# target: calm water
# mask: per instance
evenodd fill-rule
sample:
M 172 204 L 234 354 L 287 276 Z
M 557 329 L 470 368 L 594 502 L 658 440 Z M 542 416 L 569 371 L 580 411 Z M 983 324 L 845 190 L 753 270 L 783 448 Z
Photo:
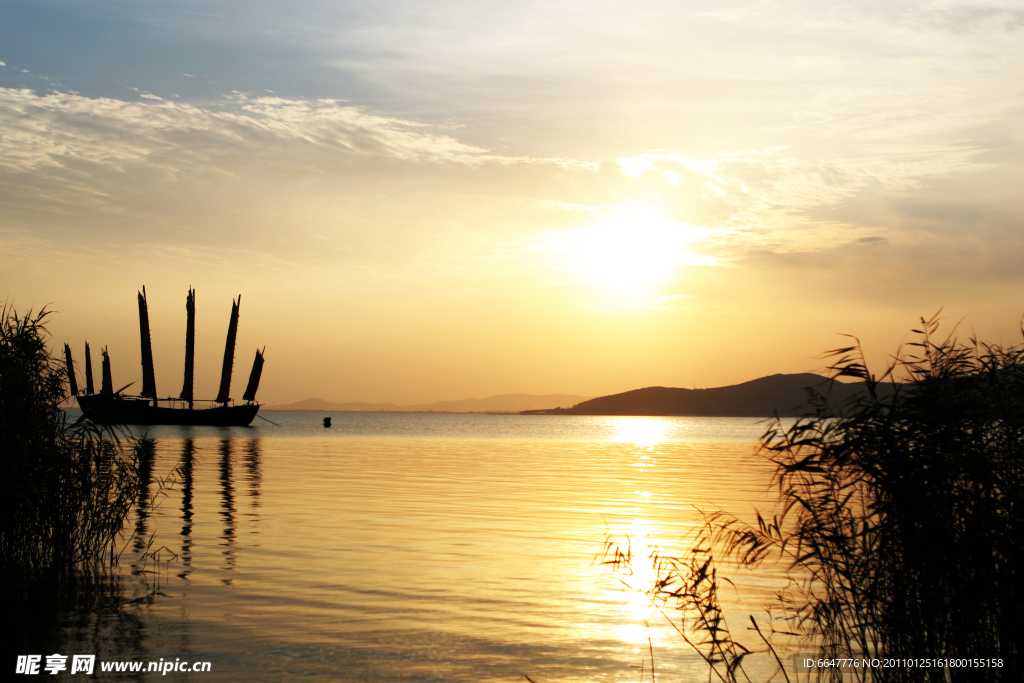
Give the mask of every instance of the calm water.
M 333 414 L 333 428 L 322 428 L 323 414 L 267 413 L 280 427 L 260 420 L 252 428 L 151 428 L 158 450 L 148 477 L 149 501 L 131 522 L 132 537 L 121 563 L 123 591 L 139 603 L 119 610 L 80 611 L 62 616 L 56 642 L 38 645 L 64 653 L 98 653 L 101 659 L 212 661 L 212 673 L 179 675 L 192 680 L 493 681 L 633 681 L 650 680 L 649 635 L 660 680 L 707 680 L 707 670 L 660 618 L 652 614 L 594 559 L 608 531 L 670 551 L 680 549 L 679 538 L 702 519 L 693 506 L 720 507 L 750 519 L 753 505 L 769 506 L 769 467 L 753 452 L 764 425 L 750 418 L 615 418 L 552 416 Z M 735 629 L 746 638 L 745 613 L 759 614 L 780 578 L 767 570 L 758 575 L 732 574 L 737 586 L 726 591 Z

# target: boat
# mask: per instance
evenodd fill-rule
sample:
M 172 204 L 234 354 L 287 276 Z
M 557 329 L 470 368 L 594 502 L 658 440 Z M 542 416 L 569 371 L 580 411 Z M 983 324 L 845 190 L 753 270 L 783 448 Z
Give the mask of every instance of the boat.
M 85 343 L 85 392 L 79 393 L 71 350 L 65 343 L 65 358 L 71 394 L 76 397 L 85 418 L 93 422 L 106 425 L 160 425 L 249 426 L 257 415 L 260 405 L 255 399 L 262 373 L 264 350 L 257 349 L 249 380 L 241 402 L 237 405 L 230 397 L 230 390 L 241 297 L 233 301 L 218 395 L 214 400 L 194 399 L 195 291 L 190 287 L 186 301 L 187 316 L 185 366 L 183 387 L 179 397 L 158 398 L 156 387 L 146 293 L 144 287 L 138 294 L 142 373 L 142 388 L 138 396 L 124 393 L 130 385 L 115 391 L 113 387 L 110 359 L 107 349 L 102 349 L 102 374 L 100 392 L 94 392 L 92 364 L 89 344 Z M 197 407 L 195 403 L 209 403 L 210 407 Z

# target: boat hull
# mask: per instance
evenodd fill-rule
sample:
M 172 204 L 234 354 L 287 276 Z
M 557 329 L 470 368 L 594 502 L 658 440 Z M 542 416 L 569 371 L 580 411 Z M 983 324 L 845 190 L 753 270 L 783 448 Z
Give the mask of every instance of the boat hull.
M 240 426 L 249 426 L 259 410 L 259 404 L 248 404 L 197 409 L 179 408 L 154 406 L 150 400 L 119 396 L 107 396 L 95 394 L 76 397 L 86 419 L 101 424 L 150 425 Z

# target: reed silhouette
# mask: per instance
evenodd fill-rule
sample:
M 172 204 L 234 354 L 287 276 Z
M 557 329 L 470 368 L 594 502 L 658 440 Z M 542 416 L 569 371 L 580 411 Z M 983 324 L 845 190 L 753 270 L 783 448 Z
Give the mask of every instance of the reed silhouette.
M 937 315 L 914 330 L 918 340 L 903 346 L 879 378 L 869 371 L 859 343 L 830 352 L 829 376 L 857 380 L 865 389 L 837 406 L 826 393 L 814 393 L 811 411 L 787 428 L 776 418 L 763 435 L 759 452 L 774 463 L 779 505 L 771 516 L 758 513 L 756 525 L 751 526 L 723 512 L 710 513 L 685 557 L 652 556 L 658 577 L 646 592 L 721 681 L 743 680 L 743 661 L 752 650 L 734 641 L 718 602 L 715 556 L 750 568 L 781 560 L 791 582 L 778 596 L 774 621 L 766 634 L 751 617 L 757 635 L 788 681 L 790 673 L 777 655 L 772 631 L 797 636 L 821 658 L 913 659 L 914 665 L 818 669 L 801 675 L 818 680 L 899 681 L 1013 681 L 1021 679 L 1024 630 L 1019 623 L 1024 600 L 1024 345 L 1003 346 L 958 338 L 957 331 L 940 337 Z M 629 570 L 639 559 L 610 539 L 604 547 L 603 560 L 615 570 Z
M 118 540 L 139 491 L 139 456 L 153 445 L 146 440 L 122 441 L 115 433 L 88 423 L 69 424 L 61 405 L 70 395 L 68 366 L 49 352 L 45 324 L 49 311 L 20 315 L 6 304 L 0 313 L 0 437 L 4 454 L 0 462 L 0 571 L 68 571 L 88 566 L 109 567 L 117 562 Z

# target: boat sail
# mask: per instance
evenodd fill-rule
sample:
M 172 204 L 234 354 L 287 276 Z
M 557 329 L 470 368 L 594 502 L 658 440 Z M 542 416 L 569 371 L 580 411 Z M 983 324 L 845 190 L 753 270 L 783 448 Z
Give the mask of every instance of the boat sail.
M 261 377 L 264 362 L 263 357 L 263 350 L 257 350 L 253 365 L 248 382 L 246 390 L 243 396 L 243 400 L 250 401 L 254 401 L 256 392 L 258 388 Z
M 86 384 L 86 393 L 90 395 L 94 393 L 94 384 L 90 348 L 87 341 L 85 344 L 85 362 Z
M 105 346 L 102 350 L 102 383 L 100 395 L 107 396 L 114 396 L 110 361 L 108 351 Z
M 232 309 L 224 355 L 220 386 L 218 395 L 215 401 L 226 405 L 230 400 L 229 396 L 238 323 L 241 294 L 239 296 L 237 302 L 233 300 Z
M 195 291 L 190 287 L 186 302 L 186 312 L 187 316 L 185 362 L 183 388 L 179 398 L 189 403 L 189 409 L 193 409 L 194 397 L 194 352 L 195 330 Z
M 263 352 L 258 350 L 243 400 L 244 404 L 234 405 L 230 397 L 230 386 L 241 296 L 232 302 L 232 311 L 225 351 L 220 390 L 211 407 L 196 409 L 195 404 L 194 385 L 195 291 L 190 287 L 186 301 L 187 314 L 185 368 L 183 388 L 179 398 L 158 398 L 155 386 L 155 377 L 146 293 L 144 286 L 138 297 L 143 385 L 138 396 L 123 393 L 126 387 L 114 392 L 107 348 L 103 349 L 102 385 L 99 395 L 93 392 L 91 361 L 88 344 L 86 344 L 86 392 L 77 396 L 79 405 L 87 419 L 102 424 L 248 426 L 257 415 L 260 405 L 255 398 L 263 366 Z M 66 346 L 66 358 L 73 393 L 77 393 L 70 348 Z
M 77 379 L 75 374 L 71 350 L 68 344 L 65 343 L 64 347 L 66 367 L 69 381 L 70 396 L 75 396 L 78 394 Z
M 143 377 L 143 385 L 140 396 L 157 401 L 157 396 L 155 385 L 155 376 L 148 313 L 148 305 L 145 293 L 145 286 L 138 294 L 138 301 L 140 326 L 141 358 Z

